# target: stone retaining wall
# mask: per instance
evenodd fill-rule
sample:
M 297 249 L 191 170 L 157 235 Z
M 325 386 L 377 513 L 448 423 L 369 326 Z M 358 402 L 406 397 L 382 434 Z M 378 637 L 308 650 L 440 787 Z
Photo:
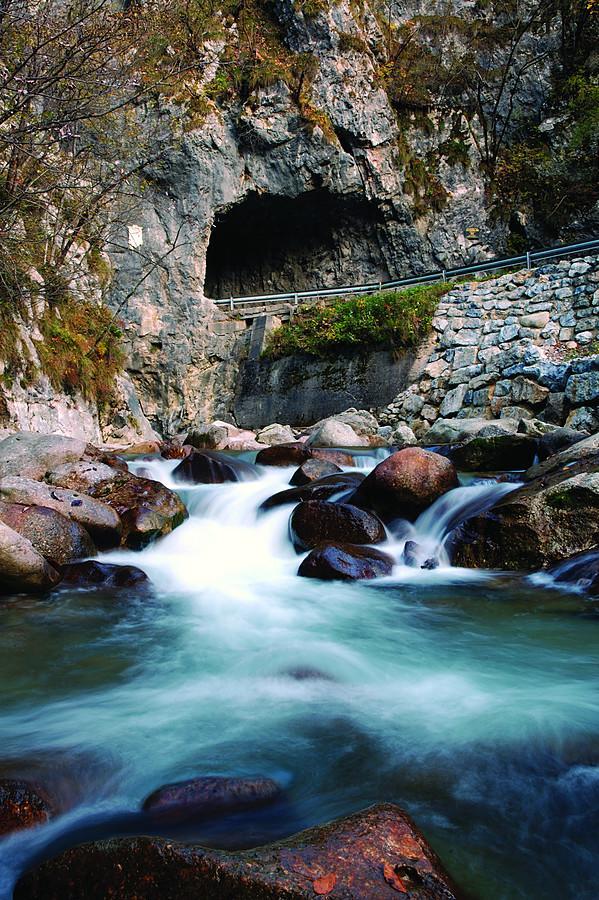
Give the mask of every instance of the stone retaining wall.
M 461 285 L 451 290 L 440 302 L 433 324 L 437 339 L 419 380 L 377 414 L 382 424 L 409 423 L 417 435 L 424 436 L 437 419 L 466 418 L 539 418 L 548 422 L 593 432 L 599 429 L 599 307 L 599 259 L 587 257 L 504 275 L 489 281 Z

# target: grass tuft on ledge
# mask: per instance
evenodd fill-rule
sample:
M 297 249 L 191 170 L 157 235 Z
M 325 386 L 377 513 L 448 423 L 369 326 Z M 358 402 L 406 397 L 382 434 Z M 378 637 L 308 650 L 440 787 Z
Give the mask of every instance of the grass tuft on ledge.
M 349 298 L 336 298 L 332 301 L 301 306 L 292 321 L 271 332 L 262 355 L 272 360 L 295 354 L 304 354 L 317 357 L 328 357 L 332 352 L 356 349 L 399 349 L 412 347 L 429 332 L 439 299 L 452 288 L 452 284 L 442 282 L 416 286 L 400 291 L 389 291 Z

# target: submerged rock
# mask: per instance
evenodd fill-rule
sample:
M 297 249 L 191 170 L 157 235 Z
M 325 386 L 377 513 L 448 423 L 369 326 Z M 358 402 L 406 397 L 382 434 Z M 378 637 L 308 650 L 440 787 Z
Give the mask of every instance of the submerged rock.
M 18 432 L 0 441 L 0 478 L 19 476 L 39 480 L 43 478 L 48 471 L 64 464 L 80 460 L 86 452 L 88 444 L 84 441 L 53 434 L 48 435 L 25 432 Z
M 76 562 L 63 566 L 61 570 L 62 576 L 61 586 L 123 588 L 148 589 L 151 585 L 151 581 L 143 570 L 131 565 L 118 565 L 100 562 L 96 560 L 88 560 L 81 562 Z
M 182 483 L 197 484 L 216 484 L 251 480 L 257 478 L 256 467 L 242 460 L 232 458 L 216 452 L 194 450 L 176 466 L 172 474 L 174 479 Z
M 154 816 L 180 819 L 185 817 L 224 812 L 257 807 L 271 802 L 281 795 L 281 788 L 276 782 L 269 778 L 261 776 L 250 778 L 211 776 L 203 776 L 197 778 L 166 785 L 151 793 L 144 802 L 142 808 Z
M 44 482 L 15 477 L 10 477 L 0 480 L 0 500 L 5 502 L 41 506 L 53 509 L 84 527 L 93 539 L 97 547 L 108 548 L 119 545 L 122 529 L 120 517 L 110 506 L 81 492 L 49 485 Z
M 236 897 L 251 900 L 311 900 L 320 894 L 347 900 L 396 900 L 402 893 L 414 900 L 455 900 L 457 892 L 439 860 L 408 816 L 395 804 L 381 804 L 326 825 L 311 828 L 286 840 L 250 850 L 233 852 L 211 850 L 154 838 L 140 838 L 108 841 L 80 846 L 69 850 L 23 877 L 16 886 L 15 900 L 146 900 L 231 900 Z
M 333 462 L 316 459 L 309 459 L 300 466 L 293 475 L 289 483 L 295 486 L 299 486 L 311 483 L 328 476 L 337 474 L 342 472 L 341 468 Z
M 33 593 L 42 593 L 54 587 L 60 580 L 60 573 L 35 549 L 30 541 L 0 521 L 0 594 L 16 592 Z
M 591 551 L 577 554 L 562 563 L 548 569 L 548 574 L 552 575 L 556 583 L 561 584 L 573 585 L 591 596 L 599 596 L 599 547 Z
M 500 434 L 492 436 L 478 436 L 451 450 L 448 457 L 456 467 L 468 471 L 492 472 L 508 469 L 525 470 L 534 462 L 537 452 L 537 438 L 523 434 Z
M 322 543 L 331 541 L 355 544 L 371 544 L 383 541 L 386 537 L 384 525 L 376 515 L 349 504 L 310 499 L 299 504 L 292 513 L 290 520 L 290 533 L 295 548 L 301 551 L 313 548 Z
M 312 457 L 311 451 L 304 443 L 298 442 L 282 444 L 265 448 L 259 451 L 256 457 L 256 464 L 261 465 L 269 465 L 282 467 L 301 464 Z
M 88 532 L 78 523 L 69 519 L 61 513 L 47 507 L 0 502 L 0 520 L 31 543 L 35 550 L 54 566 L 58 567 L 74 560 L 96 555 L 96 548 Z
M 39 785 L 23 780 L 1 779 L 0 784 L 0 836 L 47 822 L 54 813 L 53 805 L 46 793 Z
M 413 519 L 442 495 L 458 485 L 457 473 L 453 463 L 438 454 L 415 447 L 408 447 L 393 454 L 377 465 L 360 486 L 352 499 L 352 503 L 372 509 L 383 516 L 390 515 Z
M 298 576 L 328 580 L 359 580 L 376 578 L 391 574 L 395 560 L 389 555 L 369 546 L 362 546 L 343 543 L 336 544 L 330 543 L 313 549 L 302 562 L 298 570 Z

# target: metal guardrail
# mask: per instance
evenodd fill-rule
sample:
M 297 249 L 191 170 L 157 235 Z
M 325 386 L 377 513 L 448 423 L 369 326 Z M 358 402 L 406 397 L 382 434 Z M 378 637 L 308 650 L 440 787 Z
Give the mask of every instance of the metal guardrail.
M 530 269 L 535 262 L 570 255 L 583 255 L 599 253 L 599 239 L 594 239 L 585 242 L 529 252 L 519 256 L 484 261 L 470 266 L 438 270 L 430 273 L 384 282 L 276 294 L 255 295 L 214 300 L 217 305 L 228 305 L 232 311 L 236 306 L 243 306 L 253 303 L 280 303 L 288 300 L 296 306 L 301 299 L 341 296 L 352 294 L 372 293 L 378 291 L 411 286 L 483 272 L 487 272 L 522 265 Z

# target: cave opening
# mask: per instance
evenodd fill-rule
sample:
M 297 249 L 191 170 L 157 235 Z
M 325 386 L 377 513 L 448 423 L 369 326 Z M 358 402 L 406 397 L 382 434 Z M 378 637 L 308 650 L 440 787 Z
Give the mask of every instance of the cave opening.
M 215 219 L 207 252 L 205 286 L 206 296 L 216 299 L 238 296 L 307 290 L 373 280 L 386 280 L 389 274 L 381 248 L 384 236 L 384 223 L 378 208 L 363 198 L 334 195 L 324 190 L 314 190 L 296 197 L 252 193 Z

